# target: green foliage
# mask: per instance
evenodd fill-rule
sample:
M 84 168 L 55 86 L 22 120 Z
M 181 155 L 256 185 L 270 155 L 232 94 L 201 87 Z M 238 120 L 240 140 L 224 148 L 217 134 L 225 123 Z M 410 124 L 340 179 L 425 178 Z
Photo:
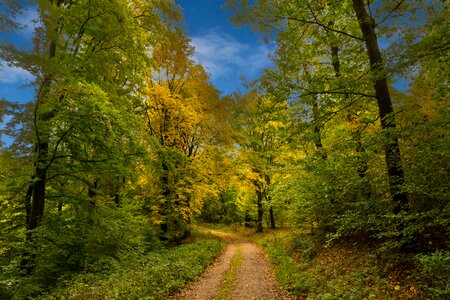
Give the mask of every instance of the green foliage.
M 1 278 L 3 288 L 18 299 L 29 297 L 34 297 L 53 288 L 63 281 L 68 280 L 79 274 L 105 274 L 117 269 L 120 265 L 129 259 L 142 254 L 148 247 L 148 237 L 150 229 L 145 218 L 138 216 L 135 211 L 125 204 L 122 208 L 108 207 L 86 210 L 78 208 L 76 214 L 72 214 L 68 207 L 58 215 L 56 211 L 54 216 L 50 214 L 34 232 L 34 240 L 35 246 L 29 248 L 36 257 L 35 266 L 32 276 L 20 277 L 10 270 L 17 270 L 17 254 L 7 252 L 2 255 L 2 259 L 15 258 L 4 265 L 5 278 Z M 18 250 L 19 254 L 24 251 L 23 244 Z M 154 240 L 151 246 L 156 247 Z
M 58 286 L 56 290 L 40 298 L 41 299 L 82 298 L 125 299 L 158 299 L 180 289 L 188 282 L 198 277 L 201 273 L 223 249 L 223 243 L 212 239 L 206 240 L 202 239 L 193 243 L 155 252 L 150 252 L 122 261 L 110 272 L 81 274 L 69 281 L 63 282 Z
M 444 299 L 450 297 L 450 252 L 446 251 L 437 251 L 430 254 L 421 254 L 416 257 L 418 264 L 417 271 L 417 275 L 423 282 L 424 287 L 428 290 L 430 295 L 434 299 Z
M 291 238 L 290 245 L 290 247 L 294 253 L 295 252 L 301 253 L 302 259 L 307 262 L 312 260 L 317 254 L 317 250 L 315 245 L 307 236 L 299 234 L 293 234 Z
M 408 285 L 404 286 L 395 277 L 385 273 L 375 261 L 374 255 L 367 248 L 357 249 L 361 246 L 354 247 L 342 246 L 332 246 L 328 248 L 321 246 L 312 246 L 319 242 L 310 235 L 300 233 L 280 232 L 273 232 L 257 240 L 267 251 L 273 264 L 277 278 L 282 286 L 292 294 L 305 299 L 383 299 L 401 297 L 414 297 L 417 293 L 416 287 Z M 311 260 L 308 255 L 313 247 L 315 253 Z
M 285 235 L 283 236 L 275 235 L 258 240 L 259 243 L 266 249 L 275 267 L 275 273 L 278 280 L 283 287 L 295 295 L 302 294 L 304 287 L 299 286 L 304 282 L 301 278 L 307 264 L 303 263 L 297 263 L 288 253 L 287 248 L 289 243 Z
M 212 223 L 220 223 L 224 224 L 229 225 L 233 223 L 241 223 L 243 220 L 242 214 L 239 209 L 237 205 L 237 192 L 235 189 L 231 189 L 231 190 L 220 192 L 218 199 L 215 197 L 206 197 L 200 216 L 202 221 Z
M 377 29 L 377 38 L 387 40 L 396 35 L 396 42 L 389 44 L 385 54 L 386 63 L 380 59 L 376 64 L 378 71 L 374 72 L 374 57 L 368 62 L 361 36 L 365 35 L 355 15 L 357 5 L 366 10 L 361 1 L 320 1 L 313 3 L 309 1 L 276 1 L 268 0 L 250 1 L 229 0 L 226 5 L 234 12 L 233 21 L 269 35 L 276 30 L 277 51 L 273 58 L 275 65 L 256 82 L 259 90 L 276 99 L 290 99 L 289 113 L 296 118 L 288 130 L 292 166 L 283 170 L 284 180 L 272 193 L 274 203 L 286 203 L 291 223 L 316 231 L 332 240 L 347 238 L 368 239 L 381 237 L 390 251 L 427 251 L 448 248 L 449 192 L 448 113 L 449 93 L 444 78 L 448 78 L 448 53 L 446 45 L 448 40 L 448 22 L 442 22 L 448 15 L 448 8 L 436 2 L 411 1 L 397 6 L 384 2 L 371 11 L 373 24 Z M 374 105 L 375 91 L 374 80 L 403 76 L 411 80 L 410 90 L 405 93 L 386 89 L 385 94 L 392 99 L 394 111 L 384 116 L 386 107 Z M 398 208 L 399 199 L 405 202 L 402 213 Z M 419 23 L 416 17 L 419 13 L 425 17 Z M 413 76 L 404 71 L 414 69 Z M 394 151 L 397 140 L 400 149 Z

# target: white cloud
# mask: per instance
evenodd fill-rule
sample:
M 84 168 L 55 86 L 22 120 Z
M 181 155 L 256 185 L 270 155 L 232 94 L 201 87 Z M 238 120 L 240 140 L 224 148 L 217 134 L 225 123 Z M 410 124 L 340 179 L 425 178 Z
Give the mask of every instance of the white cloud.
M 22 12 L 16 19 L 15 21 L 22 25 L 24 27 L 18 31 L 26 37 L 32 37 L 35 28 L 39 26 L 40 22 L 39 17 L 39 13 L 37 9 L 37 7 L 26 7 Z
M 25 70 L 21 68 L 6 65 L 5 63 L 0 61 L 0 83 L 13 84 L 21 84 L 30 83 L 34 78 L 32 74 Z
M 213 80 L 218 80 L 233 77 L 239 77 L 242 75 L 245 77 L 253 77 L 264 68 L 272 65 L 267 55 L 273 51 L 271 45 L 259 44 L 252 44 L 239 41 L 234 37 L 216 29 L 212 29 L 191 38 L 191 42 L 195 49 L 194 60 L 204 66 L 211 75 Z

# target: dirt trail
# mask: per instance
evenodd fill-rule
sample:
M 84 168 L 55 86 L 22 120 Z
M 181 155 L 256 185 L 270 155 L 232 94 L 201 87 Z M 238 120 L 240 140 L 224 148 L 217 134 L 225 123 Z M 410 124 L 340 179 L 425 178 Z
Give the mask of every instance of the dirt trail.
M 220 289 L 234 256 L 236 255 L 237 249 L 241 249 L 242 261 L 237 273 L 237 277 L 227 298 L 230 300 L 245 300 L 250 299 L 265 300 L 274 299 L 278 300 L 285 299 L 292 299 L 285 292 L 280 289 L 271 269 L 267 256 L 259 246 L 249 241 L 246 237 L 235 234 L 229 234 L 209 229 L 202 228 L 221 238 L 227 243 L 227 247 L 223 254 L 209 267 L 197 281 L 190 285 L 184 290 L 166 299 L 189 300 L 214 300 Z

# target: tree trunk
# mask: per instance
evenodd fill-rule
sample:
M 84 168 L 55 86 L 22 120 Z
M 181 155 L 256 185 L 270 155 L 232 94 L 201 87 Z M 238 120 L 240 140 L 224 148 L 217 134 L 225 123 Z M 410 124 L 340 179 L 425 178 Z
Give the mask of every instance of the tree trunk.
M 99 180 L 95 179 L 94 180 L 93 186 L 88 188 L 88 193 L 89 201 L 91 204 L 93 209 L 94 208 L 96 207 L 96 203 L 94 198 L 97 194 L 98 185 L 98 181 Z
M 37 98 L 35 113 L 35 127 L 37 141 L 34 148 L 36 156 L 33 180 L 30 184 L 26 197 L 27 222 L 26 227 L 27 231 L 26 236 L 26 242 L 29 247 L 34 247 L 34 242 L 33 231 L 38 225 L 44 213 L 46 193 L 47 175 L 49 147 L 49 142 L 48 129 L 42 130 L 38 124 L 44 124 L 43 128 L 46 127 L 45 123 L 52 119 L 53 113 L 46 112 L 42 113 L 40 109 L 44 104 L 49 91 L 52 80 L 50 74 L 47 74 L 42 81 Z M 27 275 L 31 274 L 34 267 L 35 254 L 31 255 L 27 248 L 24 252 L 21 264 L 21 268 L 26 270 Z M 48 48 L 48 58 L 51 59 L 55 57 L 56 53 L 56 42 L 50 41 Z M 31 204 L 30 202 L 31 195 Z
M 46 193 L 47 171 L 47 167 L 48 149 L 49 147 L 48 142 L 39 142 L 37 145 L 38 150 L 37 151 L 38 160 L 35 169 L 35 175 L 34 173 L 36 179 L 33 186 L 33 194 L 29 219 L 27 226 L 27 230 L 31 230 L 35 229 L 38 225 L 39 221 L 42 218 L 44 211 Z
M 269 210 L 270 224 L 270 228 L 275 230 L 276 226 L 273 210 L 273 208 L 270 204 Z
M 257 209 L 258 213 L 257 222 L 257 227 L 256 232 L 263 232 L 263 226 L 262 228 L 263 220 L 263 192 L 260 190 L 258 190 L 257 193 Z
M 117 189 L 115 194 L 114 195 L 114 201 L 117 207 L 120 207 L 121 205 L 121 197 L 120 195 L 121 189 L 124 185 L 125 187 L 126 179 L 125 177 L 118 177 L 117 180 Z
M 362 180 L 365 176 L 368 168 L 367 161 L 363 157 L 365 150 L 364 146 L 363 146 L 360 134 L 358 134 L 357 130 L 352 130 L 352 134 L 357 140 L 357 145 L 356 150 L 359 156 L 358 159 L 358 175 Z M 333 68 L 335 72 L 335 77 L 341 77 L 340 69 L 339 48 L 335 45 L 331 45 L 331 52 L 332 62 Z M 350 123 L 354 118 L 350 111 L 347 115 L 347 119 Z M 345 95 L 345 98 L 348 98 L 348 95 Z
M 26 219 L 26 224 L 27 228 L 30 221 L 31 209 L 31 200 L 33 195 L 34 183 L 34 177 L 32 177 L 25 197 L 25 201 Z
M 162 160 L 162 174 L 161 178 L 162 190 L 162 194 L 164 198 L 164 203 L 162 207 L 161 215 L 162 221 L 160 225 L 161 234 L 160 239 L 164 241 L 168 240 L 167 234 L 169 230 L 169 213 L 170 205 L 169 201 L 170 196 L 169 177 L 169 167 L 166 161 L 165 153 L 161 150 Z
M 332 62 L 333 68 L 335 72 L 335 77 L 339 77 L 341 76 L 340 72 L 340 68 L 339 51 L 339 47 L 335 45 L 331 45 L 331 50 Z
M 362 143 L 360 135 L 359 135 L 355 138 L 357 138 L 357 145 L 356 150 L 359 156 L 358 159 L 358 169 L 357 169 L 359 177 L 362 179 L 365 178 L 366 172 L 368 168 L 368 165 L 366 160 L 364 157 L 365 152 L 366 152 L 364 147 Z
M 322 158 L 326 160 L 327 156 L 323 149 L 323 145 L 321 139 L 321 127 L 319 123 L 319 116 L 318 97 L 314 95 L 313 111 L 313 115 L 314 129 L 313 127 L 314 135 L 314 140 L 316 148 L 320 153 L 321 151 Z
M 373 83 L 378 106 L 382 129 L 390 135 L 390 140 L 384 145 L 386 162 L 390 188 L 394 203 L 394 212 L 398 213 L 403 210 L 408 210 L 408 201 L 406 193 L 402 192 L 402 186 L 404 182 L 404 174 L 401 161 L 401 157 L 397 134 L 390 132 L 395 131 L 396 125 L 392 103 L 388 87 L 382 56 L 378 44 L 377 37 L 375 31 L 375 24 L 371 17 L 367 13 L 364 0 L 353 0 L 353 7 L 362 32 L 374 78 Z
M 248 228 L 252 227 L 252 220 L 249 213 L 248 209 L 245 210 L 244 222 L 244 226 Z
M 27 246 L 22 254 L 22 259 L 20 265 L 20 269 L 24 270 L 26 275 L 30 275 L 32 271 L 32 266 L 30 265 L 30 261 L 33 258 L 28 249 L 32 239 L 31 234 L 28 230 L 26 236 L 26 242 Z M 26 219 L 26 228 L 28 229 L 30 221 L 31 211 L 31 199 L 33 195 L 34 183 L 34 177 L 33 177 L 28 188 L 25 199 Z
M 266 188 L 264 192 L 264 195 L 268 203 L 269 207 L 269 211 L 270 227 L 271 229 L 275 229 L 276 228 L 275 219 L 274 217 L 273 208 L 271 204 L 271 198 L 268 194 L 271 183 L 271 179 L 269 175 L 265 173 L 264 177 L 266 182 Z
M 317 95 L 313 95 L 312 113 L 313 131 L 313 135 L 314 141 L 316 148 L 320 153 L 324 161 L 327 157 L 327 155 L 324 150 L 321 138 L 321 126 L 319 122 L 319 100 Z M 309 71 L 308 71 L 307 67 L 304 67 L 304 71 L 307 76 L 309 82 L 311 82 L 310 75 Z

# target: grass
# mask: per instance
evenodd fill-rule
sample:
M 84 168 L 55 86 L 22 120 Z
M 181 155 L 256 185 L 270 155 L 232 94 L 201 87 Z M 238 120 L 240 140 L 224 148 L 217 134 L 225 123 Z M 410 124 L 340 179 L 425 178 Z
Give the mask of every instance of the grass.
M 241 247 L 238 247 L 237 251 L 231 262 L 230 267 L 226 273 L 225 276 L 223 283 L 222 283 L 220 288 L 216 297 L 216 300 L 222 300 L 227 299 L 231 292 L 234 286 L 237 279 L 237 274 L 242 262 L 242 251 Z
M 265 248 L 270 257 L 280 284 L 293 295 L 305 299 L 420 299 L 424 296 L 414 279 L 408 276 L 408 272 L 402 269 L 389 268 L 381 263 L 376 254 L 376 246 L 363 244 L 341 243 L 326 247 L 322 242 L 313 236 L 303 233 L 295 233 L 277 230 L 257 237 L 257 242 Z
M 157 299 L 181 289 L 187 283 L 196 279 L 203 271 L 220 253 L 223 249 L 223 243 L 215 239 L 207 239 L 203 238 L 194 239 L 191 243 L 168 249 L 164 249 L 148 253 L 144 256 L 124 263 L 110 274 L 87 274 L 81 275 L 69 282 L 62 283 L 58 288 L 39 299 Z

